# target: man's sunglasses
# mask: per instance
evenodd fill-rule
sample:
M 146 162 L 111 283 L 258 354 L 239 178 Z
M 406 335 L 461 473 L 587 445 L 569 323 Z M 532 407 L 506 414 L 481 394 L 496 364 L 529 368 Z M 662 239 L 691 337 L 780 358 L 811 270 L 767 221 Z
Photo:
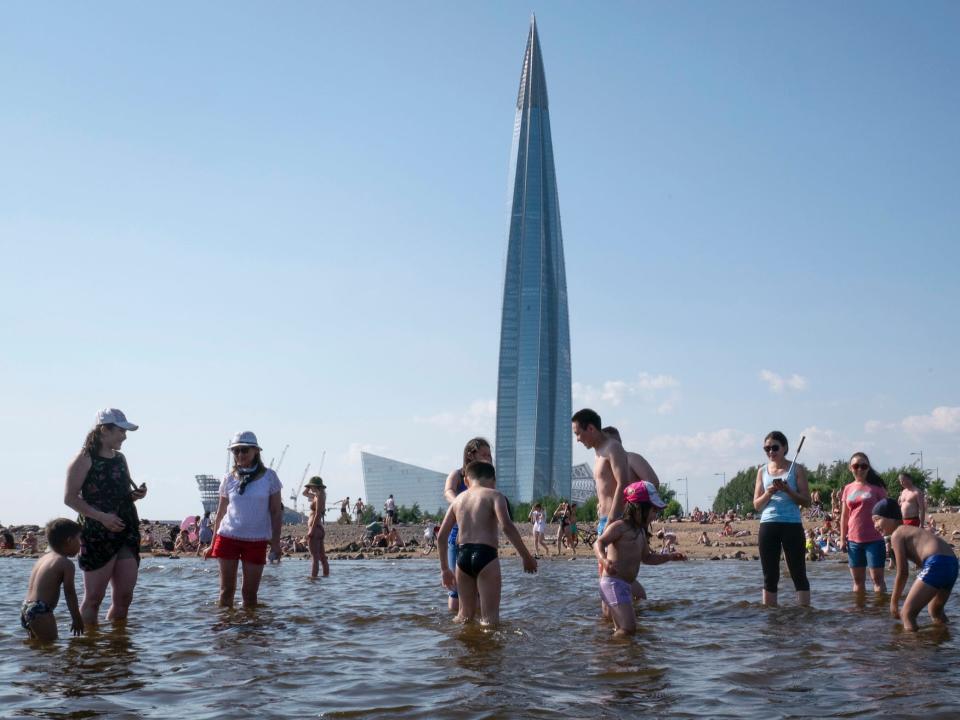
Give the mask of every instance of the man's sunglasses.
M 232 454 L 237 455 L 245 454 L 248 452 L 252 452 L 254 448 L 246 446 L 238 447 L 232 448 Z

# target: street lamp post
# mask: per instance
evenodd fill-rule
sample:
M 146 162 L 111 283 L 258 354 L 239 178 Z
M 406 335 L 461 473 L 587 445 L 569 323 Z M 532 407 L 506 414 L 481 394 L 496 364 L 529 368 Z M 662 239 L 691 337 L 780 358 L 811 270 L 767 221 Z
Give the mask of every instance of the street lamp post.
M 923 474 L 924 467 L 923 458 L 923 454 L 922 449 L 921 451 L 911 452 L 910 455 L 913 456 L 919 456 L 919 459 L 921 474 Z
M 678 483 L 682 481 L 684 484 L 685 510 L 685 514 L 689 517 L 689 508 L 688 477 L 682 478 L 677 478 L 676 482 Z
M 723 487 L 725 487 L 726 480 L 726 476 L 725 472 L 717 472 L 719 473 L 714 473 L 714 476 L 722 476 L 723 480 Z

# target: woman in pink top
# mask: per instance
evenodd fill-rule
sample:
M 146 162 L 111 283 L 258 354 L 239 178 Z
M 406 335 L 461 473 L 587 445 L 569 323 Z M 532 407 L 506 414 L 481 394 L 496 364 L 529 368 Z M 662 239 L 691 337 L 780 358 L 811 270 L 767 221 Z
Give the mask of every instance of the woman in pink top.
M 269 543 L 272 557 L 279 561 L 281 553 L 280 536 L 282 521 L 281 484 L 275 472 L 262 463 L 261 450 L 254 432 L 246 431 L 235 435 L 229 447 L 234 457 L 234 466 L 221 482 L 219 504 L 214 525 L 214 538 L 212 546 L 204 553 L 204 558 L 213 557 L 219 559 L 220 573 L 220 606 L 233 607 L 239 563 L 243 570 L 242 593 L 244 607 L 251 608 L 257 606 L 257 596 Z
M 840 530 L 841 550 L 848 552 L 848 562 L 853 580 L 853 590 L 857 593 L 865 593 L 865 582 L 866 568 L 869 567 L 875 592 L 886 592 L 884 573 L 886 554 L 884 537 L 875 529 L 872 519 L 872 509 L 878 501 L 888 496 L 882 479 L 871 466 L 867 455 L 859 451 L 851 457 L 849 466 L 855 480 L 845 486 L 841 495 L 841 511 Z

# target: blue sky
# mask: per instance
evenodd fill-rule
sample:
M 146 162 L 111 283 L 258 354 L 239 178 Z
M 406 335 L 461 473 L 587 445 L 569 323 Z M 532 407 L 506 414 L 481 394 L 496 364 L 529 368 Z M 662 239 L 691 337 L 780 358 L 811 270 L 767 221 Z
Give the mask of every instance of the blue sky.
M 570 298 L 574 406 L 593 405 L 667 479 L 689 477 L 690 507 L 713 496 L 719 476 L 762 461 L 761 439 L 770 428 L 808 437 L 802 457 L 809 464 L 865 449 L 879 467 L 910 462 L 916 450 L 950 482 L 960 471 L 960 344 L 956 328 L 960 168 L 958 6 L 954 3 L 548 3 L 220 3 L 5 3 L 0 9 L 0 86 L 4 87 L 0 158 L 0 432 L 11 441 L 7 481 L 0 485 L 0 523 L 42 522 L 61 513 L 64 472 L 100 406 L 117 406 L 143 427 L 124 446 L 135 477 L 151 487 L 140 515 L 174 519 L 198 509 L 193 474 L 223 472 L 226 442 L 236 429 L 256 430 L 270 458 L 290 446 L 279 475 L 288 488 L 321 459 L 331 498 L 361 495 L 360 448 L 445 471 L 455 466 L 467 438 L 493 434 L 502 278 L 506 245 L 507 175 L 517 87 L 531 8 L 537 13 L 549 89 Z

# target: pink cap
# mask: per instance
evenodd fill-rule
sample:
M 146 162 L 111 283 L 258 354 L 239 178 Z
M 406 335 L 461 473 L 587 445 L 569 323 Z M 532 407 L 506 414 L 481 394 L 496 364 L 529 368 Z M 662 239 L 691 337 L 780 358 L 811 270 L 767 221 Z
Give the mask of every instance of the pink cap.
M 624 499 L 628 502 L 635 503 L 648 502 L 654 506 L 660 508 L 666 507 L 666 503 L 662 501 L 656 488 L 653 484 L 645 481 L 630 484 L 624 491 Z

